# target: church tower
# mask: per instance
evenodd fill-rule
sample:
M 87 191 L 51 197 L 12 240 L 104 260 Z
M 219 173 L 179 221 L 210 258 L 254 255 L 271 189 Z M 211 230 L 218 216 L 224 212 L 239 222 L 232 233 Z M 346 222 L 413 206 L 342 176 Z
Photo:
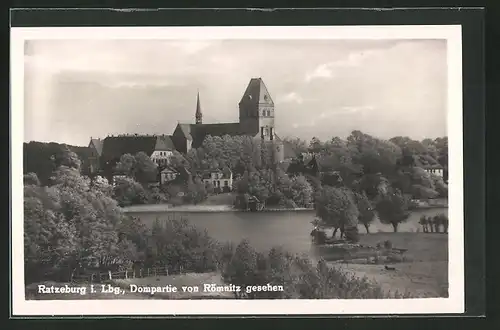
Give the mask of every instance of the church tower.
M 198 124 L 202 124 L 202 115 L 200 103 L 199 91 L 198 90 L 197 99 L 196 109 L 195 118 L 195 123 Z
M 262 79 L 263 78 L 252 78 L 247 87 L 239 104 L 239 120 L 240 124 L 246 133 L 254 135 L 258 135 L 265 141 L 272 141 L 275 137 L 275 116 L 274 103 Z

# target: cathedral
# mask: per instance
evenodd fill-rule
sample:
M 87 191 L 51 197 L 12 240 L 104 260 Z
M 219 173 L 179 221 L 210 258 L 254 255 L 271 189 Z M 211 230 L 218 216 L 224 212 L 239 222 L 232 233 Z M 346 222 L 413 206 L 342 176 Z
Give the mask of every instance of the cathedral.
M 264 143 L 273 150 L 273 161 L 281 164 L 284 160 L 294 158 L 295 154 L 291 146 L 280 139 L 276 132 L 275 125 L 275 106 L 270 94 L 261 78 L 252 78 L 249 83 L 239 103 L 239 122 L 229 123 L 203 123 L 203 114 L 199 95 L 198 93 L 194 119 L 194 123 L 178 123 L 172 135 L 149 135 L 127 134 L 115 136 L 108 136 L 103 139 L 91 139 L 89 145 L 91 157 L 90 162 L 91 172 L 113 168 L 123 154 L 134 154 L 143 151 L 158 165 L 166 165 L 169 156 L 175 151 L 185 154 L 192 148 L 197 148 L 201 146 L 206 136 L 237 136 L 246 135 Z
M 275 126 L 275 110 L 274 103 L 262 79 L 260 78 L 252 78 L 249 83 L 239 103 L 239 122 L 231 123 L 221 123 L 207 124 L 203 123 L 203 115 L 198 94 L 194 124 L 187 124 L 179 123 L 175 129 L 171 138 L 177 150 L 183 153 L 187 152 L 192 148 L 199 148 L 206 136 L 221 136 L 228 135 L 233 136 L 242 135 L 246 135 L 262 141 L 273 148 L 275 161 L 279 163 L 283 161 L 285 157 L 285 147 L 283 142 L 276 133 Z

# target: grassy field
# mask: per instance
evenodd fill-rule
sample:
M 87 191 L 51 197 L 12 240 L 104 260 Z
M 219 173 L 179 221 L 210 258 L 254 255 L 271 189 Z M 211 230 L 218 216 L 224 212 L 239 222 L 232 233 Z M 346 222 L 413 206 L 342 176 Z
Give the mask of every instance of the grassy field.
M 367 235 L 361 235 L 359 244 L 374 246 L 378 243 L 390 239 L 394 248 L 409 249 L 405 254 L 406 261 L 389 265 L 395 270 L 386 270 L 383 264 L 371 264 L 352 262 L 332 262 L 331 265 L 360 277 L 366 277 L 380 285 L 387 292 L 393 292 L 397 291 L 401 293 L 408 292 L 414 296 L 425 297 L 447 297 L 448 293 L 448 236 L 444 234 L 404 233 L 376 233 Z
M 405 254 L 406 262 L 392 263 L 393 270 L 385 270 L 384 263 L 374 264 L 352 260 L 345 262 L 328 262 L 332 266 L 359 277 L 365 277 L 381 286 L 387 292 L 411 293 L 415 297 L 446 297 L 448 285 L 448 238 L 447 234 L 401 233 L 384 233 L 380 232 L 366 235 L 360 235 L 360 245 L 375 246 L 379 243 L 390 239 L 394 248 L 409 249 Z M 123 294 L 116 295 L 111 293 L 99 292 L 100 285 L 95 285 L 96 293 L 90 293 L 90 285 L 81 284 L 86 287 L 87 295 L 60 293 L 37 294 L 37 283 L 26 286 L 26 299 L 61 300 L 88 299 L 233 299 L 233 292 L 204 292 L 202 284 L 214 284 L 220 286 L 225 286 L 219 273 L 209 273 L 199 274 L 187 273 L 189 274 L 115 280 L 112 285 L 123 290 Z M 158 287 L 171 285 L 178 288 L 178 292 L 150 294 L 146 293 L 133 293 L 129 291 L 130 283 L 139 286 L 150 286 Z M 181 286 L 199 286 L 199 292 L 183 292 Z M 49 282 L 44 284 L 48 286 L 63 286 L 70 283 L 57 283 Z

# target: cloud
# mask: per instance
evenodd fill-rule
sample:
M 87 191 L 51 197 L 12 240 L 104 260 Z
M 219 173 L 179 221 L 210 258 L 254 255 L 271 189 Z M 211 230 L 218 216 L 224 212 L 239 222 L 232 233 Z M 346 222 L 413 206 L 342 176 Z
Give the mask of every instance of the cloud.
M 363 105 L 364 106 L 344 106 L 340 109 L 341 110 L 334 113 L 336 114 L 352 114 L 361 112 L 370 111 L 376 109 L 374 108 L 376 107 Z
M 327 64 L 322 64 L 318 66 L 315 70 L 307 74 L 305 79 L 307 83 L 314 79 L 319 78 L 331 78 L 333 75 L 332 69 L 333 63 L 325 63 Z
M 318 66 L 312 71 L 307 73 L 305 77 L 305 81 L 309 82 L 315 79 L 321 78 L 328 79 L 334 77 L 334 70 L 337 68 L 342 68 L 357 67 L 364 61 L 368 58 L 378 53 L 378 50 L 365 50 L 361 51 L 351 52 L 344 58 L 334 61 L 322 64 Z
M 301 96 L 294 92 L 292 92 L 280 97 L 278 97 L 278 99 L 280 102 L 291 103 L 295 103 L 302 104 L 304 100 L 303 99 Z

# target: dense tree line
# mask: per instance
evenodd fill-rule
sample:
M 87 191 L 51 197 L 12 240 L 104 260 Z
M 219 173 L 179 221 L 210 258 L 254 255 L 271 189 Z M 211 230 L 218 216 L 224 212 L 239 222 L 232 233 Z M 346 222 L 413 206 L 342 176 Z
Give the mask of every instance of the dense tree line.
M 354 131 L 344 140 L 337 137 L 325 142 L 313 137 L 309 145 L 297 139 L 289 140 L 300 151 L 314 153 L 321 174 L 316 182 L 314 199 L 318 218 L 314 222 L 316 228 L 312 235 L 320 235 L 323 228 L 333 228 L 334 237 L 339 229 L 340 236 L 356 242 L 358 224 L 362 224 L 369 233 L 370 223 L 378 216 L 381 222 L 390 224 L 396 232 L 399 224 L 407 220 L 415 203 L 411 200 L 441 197 L 447 197 L 447 186 L 442 177 L 426 172 L 423 167 L 431 165 L 440 165 L 447 169 L 447 138 L 427 139 L 420 142 L 406 137 L 396 137 L 389 140 L 381 140 L 358 131 Z
M 379 139 L 359 131 L 354 131 L 345 139 L 335 137 L 327 141 L 314 138 L 308 143 L 297 138 L 284 141 L 294 148 L 298 156 L 289 166 L 275 163 L 270 145 L 247 136 L 206 137 L 201 147 L 190 150 L 185 156 L 176 152 L 171 159 L 171 166 L 179 170 L 186 169 L 188 173 L 166 186 L 150 185 L 159 180 L 159 168 L 145 153 L 123 155 L 114 169 L 125 177 L 116 181 L 111 195 L 122 206 L 151 203 L 199 203 L 206 199 L 210 190 L 196 174 L 207 170 L 220 169 L 233 172 L 233 191 L 238 195 L 236 207 L 247 208 L 249 198 L 255 198 L 266 206 L 290 208 L 315 206 L 318 217 L 317 226 L 334 228 L 334 235 L 339 229 L 342 236 L 356 237 L 354 230 L 358 223 L 364 225 L 368 233 L 370 224 L 377 214 L 382 222 L 391 224 L 396 232 L 399 224 L 407 219 L 414 204 L 411 200 L 441 197 L 447 197 L 448 187 L 443 178 L 424 170 L 425 166 L 440 165 L 447 169 L 448 152 L 447 137 L 417 141 L 404 137 L 395 137 L 388 140 Z M 60 145 L 32 143 L 25 145 L 25 173 L 34 172 L 42 184 L 48 184 L 52 172 L 64 162 L 64 154 Z M 312 159 L 315 170 L 309 171 L 306 166 Z M 85 155 L 76 158 L 85 161 Z
M 31 173 L 35 173 L 42 184 L 48 184 L 51 175 L 60 162 L 65 148 L 67 148 L 77 154 L 79 159 L 83 163 L 82 167 L 84 170 L 86 160 L 88 159 L 89 151 L 87 147 L 74 146 L 56 143 L 47 143 L 33 141 L 23 144 L 23 174 Z

